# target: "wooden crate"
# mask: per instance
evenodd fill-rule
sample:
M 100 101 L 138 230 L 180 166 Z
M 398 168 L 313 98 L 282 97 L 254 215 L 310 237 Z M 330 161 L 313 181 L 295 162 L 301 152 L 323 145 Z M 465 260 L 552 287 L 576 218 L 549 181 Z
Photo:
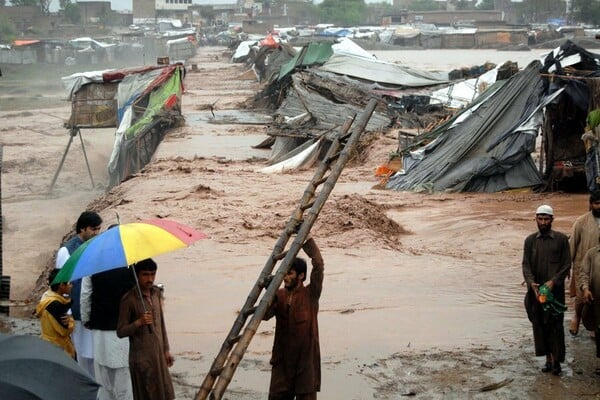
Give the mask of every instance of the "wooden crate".
M 116 98 L 118 83 L 90 83 L 81 87 L 74 95 L 72 99 L 72 109 L 71 116 L 67 125 L 68 128 L 100 128 L 117 127 L 117 98 Z

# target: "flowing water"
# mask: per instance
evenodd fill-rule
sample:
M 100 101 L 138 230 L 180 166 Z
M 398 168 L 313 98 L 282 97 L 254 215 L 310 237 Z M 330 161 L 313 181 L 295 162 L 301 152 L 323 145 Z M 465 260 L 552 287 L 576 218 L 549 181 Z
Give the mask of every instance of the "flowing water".
M 392 355 L 434 349 L 454 351 L 474 346 L 511 347 L 532 333 L 523 308 L 524 286 L 520 264 L 522 241 L 535 227 L 529 204 L 499 201 L 504 195 L 438 195 L 424 198 L 404 193 L 378 193 L 372 189 L 374 181 L 351 180 L 338 183 L 335 190 L 339 194 L 358 193 L 384 203 L 403 201 L 405 206 L 390 209 L 387 215 L 412 233 L 400 237 L 402 251 L 376 247 L 355 249 L 351 247 L 325 248 L 326 274 L 319 319 L 323 362 L 323 386 L 321 397 L 325 399 L 373 399 L 373 382 L 366 381 L 358 372 Z M 167 289 L 166 305 L 172 347 L 181 357 L 174 370 L 187 380 L 199 385 L 202 375 L 209 367 L 270 250 L 250 244 L 236 243 L 227 246 L 226 254 L 215 253 L 209 242 L 201 242 L 184 253 L 176 253 L 160 257 L 161 270 L 170 274 L 159 274 Z M 182 138 L 170 138 L 161 145 L 158 156 L 177 153 L 183 156 L 214 157 L 235 160 L 254 157 L 268 158 L 269 151 L 252 149 L 265 136 L 245 133 L 242 125 L 233 125 L 240 132 L 223 135 L 211 121 L 211 113 L 197 113 L 186 116 L 192 131 Z M 429 70 L 444 70 L 493 62 L 516 61 L 521 68 L 547 51 L 503 52 L 488 50 L 401 50 L 375 53 L 379 58 Z M 264 397 L 269 378 L 269 359 L 274 327 L 272 321 L 262 324 L 230 386 L 229 393 L 247 399 Z M 567 232 L 575 215 L 585 212 L 585 197 L 555 200 L 557 206 L 570 210 L 572 216 L 557 218 L 557 228 Z M 257 119 L 227 110 L 226 118 L 240 118 L 249 123 Z M 202 269 L 188 267 L 195 260 L 201 260 Z M 210 303 L 196 304 L 195 298 L 210 299 Z

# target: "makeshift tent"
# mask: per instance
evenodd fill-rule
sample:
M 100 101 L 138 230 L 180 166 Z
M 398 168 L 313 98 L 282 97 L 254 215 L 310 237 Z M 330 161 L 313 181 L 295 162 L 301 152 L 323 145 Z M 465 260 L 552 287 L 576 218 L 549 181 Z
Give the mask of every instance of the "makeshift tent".
M 324 137 L 324 149 L 331 137 L 344 123 L 349 115 L 353 115 L 363 110 L 369 100 L 374 98 L 380 100 L 377 109 L 368 122 L 365 130 L 373 132 L 383 130 L 391 125 L 388 102 L 378 90 L 384 88 L 417 88 L 447 83 L 448 74 L 431 73 L 380 61 L 349 39 L 345 38 L 334 42 L 311 42 L 298 51 L 288 63 L 282 65 L 277 78 L 273 78 L 263 91 L 256 99 L 256 103 L 268 100 L 269 106 L 277 108 L 273 116 L 273 122 L 268 129 L 267 134 L 276 138 L 272 147 L 270 163 L 278 163 L 296 155 L 298 149 L 316 138 Z
M 320 69 L 326 71 L 355 78 L 381 83 L 391 86 L 418 87 L 423 87 L 437 85 L 448 82 L 448 77 L 447 73 L 439 73 L 424 71 L 392 63 L 376 60 L 371 60 L 361 57 L 351 56 L 340 54 L 333 54 L 328 60 Z
M 108 167 L 110 178 L 109 186 L 116 185 L 148 163 L 169 127 L 173 126 L 181 116 L 181 97 L 183 90 L 183 67 L 179 65 L 170 65 L 158 70 L 150 71 L 146 74 L 132 75 L 125 77 L 119 86 L 118 98 L 119 102 L 119 124 L 116 132 L 115 143 Z
M 109 187 L 116 185 L 143 167 L 151 158 L 169 127 L 173 126 L 181 117 L 181 98 L 183 87 L 184 67 L 178 63 L 169 65 L 149 66 L 129 69 L 83 72 L 62 78 L 72 104 L 72 113 L 66 126 L 71 130 L 70 140 L 65 151 L 65 156 L 74 136 L 81 135 L 80 128 L 117 127 L 115 143 L 108 167 L 110 178 Z M 62 161 L 51 184 L 51 190 L 62 167 Z M 93 180 L 88 164 L 88 171 L 93 184 Z M 85 148 L 81 140 L 86 159 Z
M 332 43 L 328 42 L 312 42 L 305 46 L 287 63 L 281 66 L 281 67 L 278 79 L 281 80 L 289 74 L 299 67 L 306 67 L 323 64 L 332 56 L 333 52 L 332 47 Z
M 600 62 L 600 56 L 584 49 L 570 41 L 566 42 L 546 56 L 541 72 L 547 81 L 547 93 L 561 91 L 561 95 L 546 108 L 542 136 L 542 150 L 540 167 L 544 172 L 544 176 L 548 189 L 579 190 L 600 188 L 599 183 L 600 169 L 598 139 L 593 138 L 587 150 L 582 138 L 586 131 L 586 118 L 589 112 L 600 107 Z
M 434 140 L 419 151 L 406 154 L 403 159 L 404 171 L 391 177 L 385 188 L 400 190 L 431 191 L 471 191 L 494 192 L 509 189 L 541 185 L 543 181 L 530 155 L 535 149 L 535 141 L 541 120 L 540 100 L 543 96 L 544 87 L 542 79 L 538 72 L 541 67 L 540 61 L 535 61 L 487 97 L 469 108 Z
M 389 189 L 425 191 L 478 191 L 491 192 L 526 187 L 534 187 L 541 190 L 591 190 L 600 187 L 600 133 L 586 131 L 586 118 L 590 111 L 600 107 L 600 60 L 599 56 L 584 49 L 567 40 L 563 45 L 543 57 L 543 64 L 537 60 L 506 82 L 497 81 L 472 104 L 451 121 L 417 138 L 413 144 L 402 151 L 403 169 L 389 179 L 386 185 Z M 541 144 L 538 156 L 539 166 L 535 166 L 531 155 L 535 150 L 536 139 L 541 131 Z M 582 140 L 582 135 L 589 140 L 587 149 Z

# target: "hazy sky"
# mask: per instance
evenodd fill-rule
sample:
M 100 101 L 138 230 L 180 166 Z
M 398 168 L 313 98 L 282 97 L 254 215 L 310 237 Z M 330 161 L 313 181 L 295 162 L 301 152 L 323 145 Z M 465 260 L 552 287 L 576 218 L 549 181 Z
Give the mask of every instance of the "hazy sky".
M 111 0 L 112 10 L 132 10 L 132 0 Z M 203 1 L 196 0 L 192 0 L 194 4 L 209 3 L 230 3 L 236 0 L 201 0 Z M 364 0 L 368 3 L 373 3 L 386 2 L 392 4 L 392 0 Z M 58 9 L 58 0 L 52 0 L 51 10 Z M 314 4 L 318 4 L 322 2 L 322 0 L 314 0 Z

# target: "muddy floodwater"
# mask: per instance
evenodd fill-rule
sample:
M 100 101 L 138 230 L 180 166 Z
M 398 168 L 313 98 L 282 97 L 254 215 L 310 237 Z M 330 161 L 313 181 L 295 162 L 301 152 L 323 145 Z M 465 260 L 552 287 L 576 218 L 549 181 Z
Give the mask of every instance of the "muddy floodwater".
M 555 207 L 554 227 L 569 234 L 574 218 L 587 211 L 587 196 L 582 193 L 534 193 L 527 190 L 495 194 L 457 193 L 422 194 L 383 190 L 374 172 L 398 146 L 397 131 L 377 133 L 360 159 L 347 164 L 311 231 L 325 259 L 325 277 L 319 316 L 323 387 L 318 398 L 328 400 L 396 399 L 411 396 L 421 399 L 593 399 L 600 393 L 593 342 L 582 328 L 577 337 L 566 335 L 567 357 L 561 378 L 539 372 L 544 360 L 534 357 L 531 328 L 524 312 L 521 258 L 524 237 L 535 230 L 534 209 L 544 203 Z M 12 276 L 12 299 L 21 300 L 44 287 L 39 277 L 52 263 L 56 250 L 81 210 L 89 207 L 99 211 L 107 225 L 114 222 L 118 213 L 121 222 L 160 217 L 187 223 L 210 235 L 192 247 L 155 258 L 159 266 L 157 281 L 165 285 L 165 309 L 168 332 L 176 362 L 171 370 L 178 400 L 193 398 L 281 232 L 312 177 L 314 169 L 282 174 L 262 174 L 271 151 L 251 148 L 265 139 L 268 120 L 262 113 L 239 106 L 260 89 L 245 65 L 227 63 L 227 48 L 203 48 L 193 61 L 199 68 L 186 74 L 183 107 L 187 125 L 171 130 L 157 151 L 153 162 L 116 188 L 106 192 L 106 167 L 113 139 L 111 130 L 87 130 L 83 136 L 94 176 L 100 183 L 90 188 L 79 143 L 71 149 L 52 195 L 47 194 L 48 184 L 64 151 L 68 136 L 62 124 L 69 116 L 69 105 L 50 104 L 46 110 L 1 111 L 3 158 L 4 273 Z M 224 397 L 231 400 L 266 399 L 275 321 L 261 323 Z M 375 54 L 382 59 L 434 70 L 517 60 L 521 68 L 547 50 L 528 52 L 405 50 Z M 23 310 L 3 323 L 15 333 L 37 333 L 38 323 Z M 564 318 L 571 319 L 571 303 Z M 12 100 L 0 93 L 0 102 Z

